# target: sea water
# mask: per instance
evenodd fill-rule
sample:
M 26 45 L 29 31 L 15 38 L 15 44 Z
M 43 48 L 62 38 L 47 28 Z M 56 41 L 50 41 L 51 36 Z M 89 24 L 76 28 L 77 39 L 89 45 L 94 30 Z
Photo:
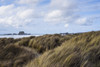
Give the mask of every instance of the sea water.
M 38 35 L 0 35 L 0 38 L 16 38 L 14 39 L 19 38 L 27 37 L 34 36 L 40 36 Z

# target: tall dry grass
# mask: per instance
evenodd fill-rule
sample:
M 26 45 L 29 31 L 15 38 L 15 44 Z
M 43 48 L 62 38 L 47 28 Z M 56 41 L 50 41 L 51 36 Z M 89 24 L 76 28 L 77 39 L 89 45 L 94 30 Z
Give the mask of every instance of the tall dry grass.
M 96 32 L 90 32 L 81 34 L 76 37 L 74 37 L 68 41 L 65 42 L 60 46 L 52 50 L 45 52 L 44 54 L 32 61 L 30 62 L 32 63 L 28 63 L 26 67 L 100 67 L 100 31 Z

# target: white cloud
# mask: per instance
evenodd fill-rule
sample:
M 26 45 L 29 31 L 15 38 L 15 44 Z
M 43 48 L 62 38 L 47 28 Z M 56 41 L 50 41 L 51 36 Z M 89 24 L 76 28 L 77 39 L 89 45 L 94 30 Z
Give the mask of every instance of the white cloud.
M 49 6 L 50 9 L 48 9 L 49 11 L 45 13 L 47 13 L 44 18 L 44 19 L 46 22 L 59 23 L 68 23 L 69 20 L 70 22 L 73 16 L 77 10 L 77 6 L 75 1 L 73 0 L 62 0 L 64 1 L 60 0 L 51 0 L 51 2 Z
M 63 9 L 67 8 L 68 9 L 72 9 L 74 5 L 75 8 L 76 4 L 75 0 L 62 0 L 64 1 L 60 0 L 51 0 L 50 6 L 53 8 L 53 7 L 57 9 Z M 77 1 L 78 0 L 76 0 L 76 1 Z
M 76 23 L 79 24 L 86 24 L 87 22 L 87 18 L 80 18 L 76 20 Z
M 69 24 L 65 24 L 64 28 L 65 27 L 68 28 Z
M 84 1 L 80 2 L 79 0 L 62 0 L 64 1 L 60 0 L 51 0 L 51 2 L 48 7 L 47 9 L 49 10 L 44 13 L 47 13 L 43 16 L 46 16 L 44 18 L 45 22 L 60 23 L 67 23 L 65 24 L 69 23 L 73 23 L 81 25 L 91 25 L 94 21 L 93 17 L 89 17 L 93 15 L 94 14 L 90 14 L 91 15 L 87 16 L 88 14 L 86 14 L 86 16 L 80 13 L 83 12 L 83 13 L 89 11 L 90 11 L 90 13 L 93 11 L 97 10 L 97 8 L 98 8 L 99 11 L 99 8 L 97 7 L 95 10 L 95 7 L 98 6 L 100 6 L 100 3 L 94 4 L 90 3 L 92 4 L 87 4 L 89 3 L 94 1 L 95 0 L 90 1 L 92 0 Z
M 9 10 L 11 10 L 15 7 L 14 6 L 12 3 L 11 5 L 3 6 L 0 7 L 0 16 L 4 16 L 10 14 L 8 15 L 12 14 L 12 11 Z
M 34 10 L 32 9 L 27 9 L 24 11 L 18 12 L 17 15 L 19 18 L 24 19 L 31 18 L 33 16 Z
M 74 23 L 82 25 L 86 24 L 94 22 L 93 21 L 93 19 L 86 16 L 83 16 L 79 14 L 84 10 L 84 12 L 86 7 L 89 11 L 88 7 L 89 9 L 90 7 L 93 8 L 94 6 L 95 5 L 91 6 L 83 5 L 83 4 L 81 5 L 79 0 L 51 0 L 51 2 L 50 3 L 43 6 L 44 5 L 37 6 L 37 4 L 41 1 L 39 0 L 17 0 L 12 4 L 11 4 L 3 6 L 4 5 L 0 6 L 0 24 L 2 24 L 8 26 L 18 27 L 27 25 L 28 23 L 32 23 L 36 22 L 34 21 L 35 19 L 38 23 L 40 18 L 41 19 L 42 19 L 43 22 L 46 22 L 59 23 L 59 24 L 62 23 L 66 24 L 65 27 L 68 27 L 69 22 L 70 23 Z M 99 4 L 96 6 L 100 6 Z M 81 8 L 78 6 L 82 6 Z M 83 2 L 82 0 L 81 4 Z M 90 3 L 90 0 L 89 1 Z
M 46 15 L 44 20 L 48 22 L 57 22 L 61 21 L 62 14 L 61 10 L 55 10 L 51 12 L 50 12 Z
M 34 9 L 30 8 L 26 6 L 22 7 L 18 6 L 17 8 L 14 4 L 10 4 L 12 5 L 8 5 L 2 6 L 0 8 L 0 24 L 3 24 L 5 26 L 12 26 L 18 28 L 18 27 L 27 25 L 27 23 L 33 22 L 32 21 L 35 16 L 33 16 L 34 14 Z
M 48 13 L 47 17 L 52 18 L 57 18 L 62 16 L 62 12 L 59 10 L 55 10 L 53 11 L 49 13 Z
M 20 4 L 25 4 L 32 5 L 33 3 L 33 5 L 39 2 L 39 0 L 18 0 L 17 3 Z
M 74 22 L 81 25 L 91 25 L 95 19 L 96 18 L 92 18 L 82 17 L 84 18 L 79 18 Z

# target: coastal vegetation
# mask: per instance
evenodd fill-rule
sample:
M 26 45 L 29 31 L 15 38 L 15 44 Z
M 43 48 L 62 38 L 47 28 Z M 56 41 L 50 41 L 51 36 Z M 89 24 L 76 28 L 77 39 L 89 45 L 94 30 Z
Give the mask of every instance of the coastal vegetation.
M 65 35 L 63 36 L 59 34 L 49 35 L 45 35 L 36 37 L 34 36 L 23 38 L 18 39 L 8 38 L 1 38 L 0 41 L 0 67 L 100 67 L 100 31 L 95 31 L 97 32 L 92 31 L 92 32 L 83 33 L 79 34 L 71 34 Z

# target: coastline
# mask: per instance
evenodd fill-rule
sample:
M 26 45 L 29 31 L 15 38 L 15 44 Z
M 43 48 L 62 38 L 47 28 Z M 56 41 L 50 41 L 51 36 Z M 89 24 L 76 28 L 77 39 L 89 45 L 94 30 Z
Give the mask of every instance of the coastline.
M 0 38 L 14 38 L 14 39 L 26 37 L 35 36 L 41 36 L 39 35 L 0 35 Z

